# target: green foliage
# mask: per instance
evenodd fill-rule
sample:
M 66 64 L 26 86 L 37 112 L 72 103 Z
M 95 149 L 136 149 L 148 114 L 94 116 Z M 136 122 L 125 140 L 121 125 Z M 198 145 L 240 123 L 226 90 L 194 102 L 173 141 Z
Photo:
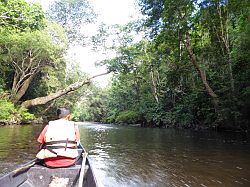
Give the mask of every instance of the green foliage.
M 44 14 L 40 5 L 36 4 L 31 4 L 31 5 L 24 0 L 7 0 L 5 1 L 0 1 L 0 31 L 2 28 L 6 29 L 6 28 L 17 31 L 21 31 L 34 30 L 42 29 L 44 26 L 43 20 L 44 18 Z
M 80 81 L 87 77 L 86 74 L 80 71 L 78 66 L 71 68 L 69 64 L 64 58 L 68 43 L 68 37 L 65 33 L 72 22 L 77 23 L 78 29 L 82 26 L 79 25 L 84 22 L 88 22 L 92 15 L 87 2 L 77 1 L 67 1 L 66 5 L 70 4 L 70 9 L 73 13 L 68 14 L 67 10 L 58 10 L 52 13 L 62 18 L 62 16 L 71 16 L 67 25 L 60 26 L 57 23 L 46 20 L 40 5 L 29 3 L 23 0 L 9 0 L 0 2 L 0 89 L 1 93 L 0 98 L 8 100 L 3 106 L 7 106 L 4 119 L 14 119 L 20 121 L 26 122 L 35 117 L 28 113 L 27 109 L 17 107 L 21 102 L 27 100 L 48 95 L 66 87 L 75 82 Z M 51 111 L 59 106 L 63 106 L 71 108 L 75 106 L 77 99 L 85 92 L 84 87 L 70 96 L 67 95 L 62 98 L 48 104 L 42 107 L 32 108 L 30 111 L 37 114 L 42 115 L 46 112 L 55 114 Z M 77 27 L 71 24 L 72 29 Z M 66 8 L 64 4 L 58 3 Z M 67 69 L 65 64 L 68 63 Z
M 17 110 L 19 111 L 17 111 L 20 116 L 21 122 L 23 123 L 27 123 L 33 120 L 34 120 L 35 117 L 34 114 L 29 113 L 28 110 L 29 109 L 23 108 L 22 107 Z
M 33 80 L 42 75 L 41 73 L 46 74 L 55 71 L 50 69 L 55 69 L 55 67 L 60 67 L 61 59 L 63 58 L 63 54 L 65 46 L 66 46 L 64 38 L 60 38 L 61 36 L 60 29 L 59 31 L 55 29 L 51 26 L 48 26 L 45 30 L 41 31 L 14 32 L 0 31 L 1 36 L 0 39 L 0 45 L 3 46 L 0 51 L 0 61 L 5 69 L 3 78 L 6 84 L 6 89 L 12 89 L 12 99 L 15 103 L 21 99 L 25 94 L 30 85 Z M 31 88 L 37 93 L 39 85 L 37 85 Z
M 104 119 L 102 119 L 103 122 L 108 123 L 115 123 L 116 119 L 116 116 L 114 115 L 110 115 L 112 116 L 109 116 Z
M 20 107 L 15 107 L 13 103 L 9 101 L 4 99 L 0 99 L 0 121 L 10 121 L 16 123 L 21 123 L 19 122 L 26 123 L 31 121 L 35 118 L 34 115 L 29 113 L 27 109 Z
M 16 110 L 13 103 L 10 102 L 6 100 L 2 100 L 1 98 L 0 103 L 0 120 L 8 120 L 12 119 L 16 111 Z
M 36 61 L 42 61 L 43 65 L 50 63 L 47 61 L 52 60 L 54 60 L 53 57 L 56 57 L 56 53 L 58 53 L 61 48 L 61 47 L 65 47 L 65 45 L 61 46 L 57 46 L 59 45 L 53 41 L 46 31 L 45 32 L 37 31 L 32 31 L 34 32 L 15 33 L 1 32 L 0 31 L 1 35 L 0 45 L 5 46 L 2 50 L 2 59 L 6 62 L 13 60 L 17 61 L 16 63 L 23 60 L 23 59 L 29 55 L 33 55 L 34 57 L 33 59 L 37 66 L 38 62 Z M 30 50 L 32 54 L 29 54 Z M 28 62 L 25 63 L 28 64 Z
M 106 96 L 105 91 L 100 88 L 95 86 L 96 85 L 91 85 L 86 89 L 85 87 L 84 95 L 83 95 L 79 98 L 78 99 L 78 103 L 73 108 L 73 115 L 75 120 L 80 121 L 91 121 L 100 122 L 104 121 L 104 120 L 106 116 Z
M 60 25 L 64 28 L 70 42 L 77 42 L 81 44 L 84 44 L 84 36 L 81 32 L 80 30 L 83 25 L 86 24 L 93 22 L 96 16 L 92 8 L 87 0 L 56 0 L 51 4 L 47 13 L 48 17 Z
M 120 112 L 116 118 L 115 121 L 117 123 L 133 124 L 137 123 L 139 120 L 139 113 L 135 111 L 122 111 L 124 112 Z
M 117 48 L 117 57 L 101 62 L 116 73 L 107 95 L 107 120 L 112 122 L 121 120 L 125 123 L 127 115 L 126 111 L 137 111 L 139 122 L 144 125 L 155 126 L 173 125 L 190 127 L 200 125 L 207 127 L 246 129 L 249 122 L 249 94 L 248 90 L 250 77 L 249 69 L 249 33 L 250 29 L 249 18 L 249 9 L 246 5 L 247 1 L 199 1 L 189 0 L 185 1 L 177 0 L 162 0 L 158 1 L 148 0 L 140 0 L 141 12 L 147 16 L 145 24 L 151 32 L 149 41 L 143 40 L 137 43 L 125 42 Z M 200 75 L 201 71 L 205 72 L 206 81 L 219 98 L 218 108 L 215 109 L 213 100 L 210 96 Z M 189 33 L 193 56 L 197 63 L 196 67 L 190 57 L 190 53 L 187 49 L 187 33 Z
M 165 125 L 182 126 L 190 126 L 203 125 L 207 127 L 215 127 L 244 129 L 248 128 L 249 120 L 250 93 L 249 89 L 250 81 L 249 53 L 250 39 L 249 8 L 247 0 L 239 1 L 209 0 L 205 1 L 187 0 L 140 0 L 141 12 L 147 16 L 145 24 L 138 27 L 139 22 L 129 24 L 125 26 L 115 25 L 111 27 L 104 25 L 100 26 L 100 33 L 92 38 L 97 51 L 101 44 L 106 51 L 115 49 L 117 56 L 112 59 L 107 59 L 99 63 L 104 65 L 115 73 L 110 87 L 106 90 L 91 85 L 89 89 L 83 87 L 71 95 L 67 95 L 42 107 L 31 110 L 41 116 L 43 111 L 53 114 L 57 106 L 64 106 L 71 109 L 75 120 L 82 120 L 121 123 L 140 123 L 145 126 L 156 126 L 161 127 Z M 94 17 L 87 1 L 76 0 L 72 1 L 65 0 L 55 1 L 48 12 L 48 16 L 60 25 L 45 20 L 40 6 L 35 4 L 29 4 L 22 0 L 0 1 L 0 84 L 1 118 L 6 120 L 15 119 L 27 121 L 33 118 L 26 110 L 12 104 L 9 100 L 10 96 L 20 96 L 20 101 L 50 94 L 75 82 L 84 80 L 87 76 L 80 69 L 79 65 L 65 61 L 63 57 L 68 44 L 67 37 L 72 44 L 72 41 L 82 42 L 84 38 L 79 32 L 82 24 L 91 22 Z M 146 36 L 143 40 L 133 39 L 138 30 L 143 30 L 144 26 L 151 31 L 150 39 Z M 207 84 L 218 97 L 218 107 L 216 107 L 213 99 L 207 88 Z M 27 80 L 32 73 L 31 81 Z M 203 71 L 205 78 L 200 75 Z M 190 35 L 190 44 L 187 42 Z M 26 90 L 21 86 L 26 85 Z M 23 96 L 20 92 L 25 92 Z M 14 103 L 18 103 L 19 99 Z

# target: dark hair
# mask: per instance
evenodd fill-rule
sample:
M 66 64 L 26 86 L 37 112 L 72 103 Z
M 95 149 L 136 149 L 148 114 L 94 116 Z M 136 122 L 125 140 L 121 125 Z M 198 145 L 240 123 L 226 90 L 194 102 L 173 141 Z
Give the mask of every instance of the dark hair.
M 63 108 L 58 108 L 57 110 L 57 114 L 58 118 L 63 118 L 70 114 L 70 113 L 69 109 Z

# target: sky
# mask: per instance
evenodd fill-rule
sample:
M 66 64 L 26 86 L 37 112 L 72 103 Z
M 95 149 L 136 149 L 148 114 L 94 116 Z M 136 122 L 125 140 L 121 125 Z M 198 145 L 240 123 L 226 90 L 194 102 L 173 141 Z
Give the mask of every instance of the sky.
M 93 7 L 98 16 L 96 21 L 94 25 L 87 25 L 85 29 L 90 35 L 96 33 L 99 24 L 103 23 L 108 25 L 117 24 L 125 24 L 140 17 L 139 11 L 137 6 L 136 8 L 136 0 L 88 0 Z M 108 57 L 99 52 L 94 52 L 90 46 L 83 47 L 78 45 L 77 47 L 71 48 L 68 52 L 69 57 L 80 63 L 80 66 L 84 72 L 88 73 L 91 76 L 102 73 L 106 71 L 105 67 L 95 67 L 95 63 Z M 105 75 L 94 80 L 99 86 L 103 87 L 107 86 L 110 80 L 111 75 Z M 34 0 L 41 3 L 45 11 L 48 7 L 49 3 L 53 2 L 53 0 Z M 31 1 L 33 0 L 28 0 Z

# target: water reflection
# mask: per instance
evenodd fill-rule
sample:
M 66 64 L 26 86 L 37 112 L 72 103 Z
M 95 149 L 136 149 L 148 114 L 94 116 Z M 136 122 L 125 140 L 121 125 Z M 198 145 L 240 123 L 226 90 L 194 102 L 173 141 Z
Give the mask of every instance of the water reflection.
M 141 186 L 240 186 L 246 186 L 250 185 L 249 179 L 250 177 L 250 149 L 248 138 L 237 134 L 229 135 L 214 133 L 185 131 L 169 129 L 145 129 L 130 127 L 114 127 L 110 125 L 89 125 L 81 128 L 82 140 L 88 151 L 99 180 L 103 186 Z
M 38 143 L 36 143 L 36 139 L 38 136 L 42 128 L 42 126 L 33 126 L 29 125 L 31 126 L 9 126 L 1 127 L 0 130 L 0 175 L 8 172 L 14 169 L 18 166 L 33 159 L 38 149 Z
M 199 186 L 250 186 L 250 148 L 249 137 L 241 134 L 236 134 L 208 132 L 196 132 L 184 130 L 164 129 L 151 129 L 131 127 L 119 127 L 111 125 L 107 125 L 86 123 L 79 123 L 81 134 L 81 141 L 87 150 L 96 174 L 100 186 L 188 186 L 194 187 Z M 5 173 L 11 170 L 33 158 L 38 149 L 36 139 L 43 126 L 22 126 L 13 128 L 9 127 L 0 128 L 0 168 L 1 174 Z

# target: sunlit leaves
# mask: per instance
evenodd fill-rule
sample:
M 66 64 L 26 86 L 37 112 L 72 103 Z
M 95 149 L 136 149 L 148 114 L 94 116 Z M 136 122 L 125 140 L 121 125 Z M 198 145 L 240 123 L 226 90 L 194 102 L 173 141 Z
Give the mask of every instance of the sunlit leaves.
M 1 1 L 0 4 L 0 26 L 3 27 L 17 30 L 18 31 L 23 31 L 31 29 L 32 30 L 42 29 L 44 26 L 43 20 L 44 18 L 44 14 L 40 5 L 36 4 L 29 4 L 24 0 L 8 0 L 6 1 Z
M 135 110 L 139 112 L 141 121 L 148 124 L 160 125 L 165 124 L 190 126 L 199 124 L 206 124 L 211 126 L 218 125 L 227 126 L 228 124 L 239 125 L 244 128 L 243 124 L 246 123 L 246 112 L 249 110 L 245 107 L 246 101 L 249 70 L 247 63 L 249 60 L 248 50 L 249 52 L 249 39 L 246 37 L 249 32 L 249 20 L 246 15 L 249 10 L 246 5 L 246 1 L 239 1 L 209 0 L 204 1 L 188 0 L 162 0 L 158 1 L 150 0 L 139 0 L 142 12 L 147 16 L 145 24 L 151 31 L 151 40 L 145 43 L 141 42 L 132 43 L 128 43 L 124 46 L 117 48 L 117 57 L 110 60 L 103 61 L 109 68 L 117 73 L 112 85 L 108 96 L 109 106 L 108 108 L 110 116 L 109 120 L 114 121 L 121 114 L 122 117 L 127 116 L 128 121 L 127 111 Z M 198 72 L 190 61 L 190 54 L 187 50 L 186 41 L 186 35 L 188 32 L 191 37 L 192 53 L 194 54 L 199 66 L 205 73 L 205 79 L 220 97 L 220 108 L 219 115 L 215 114 L 212 104 L 207 94 Z M 238 91 L 234 93 L 231 85 L 235 82 Z M 155 99 L 157 95 L 159 102 Z M 239 122 L 245 119 L 244 123 Z

